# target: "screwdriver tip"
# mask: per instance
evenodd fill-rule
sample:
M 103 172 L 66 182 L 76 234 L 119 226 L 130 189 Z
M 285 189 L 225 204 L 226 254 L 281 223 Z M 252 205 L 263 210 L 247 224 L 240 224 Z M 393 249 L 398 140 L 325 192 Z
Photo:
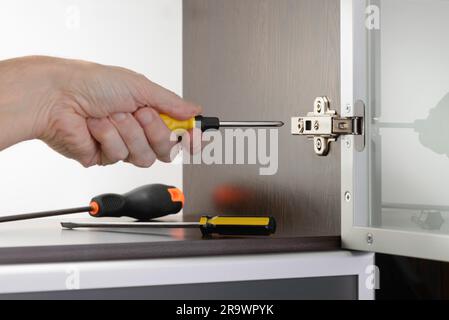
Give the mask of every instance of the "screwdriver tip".
M 73 229 L 77 226 L 73 223 L 67 222 L 61 222 L 61 226 L 66 229 Z
M 282 127 L 284 126 L 284 122 L 280 121 L 272 121 L 268 123 L 267 122 L 267 127 Z

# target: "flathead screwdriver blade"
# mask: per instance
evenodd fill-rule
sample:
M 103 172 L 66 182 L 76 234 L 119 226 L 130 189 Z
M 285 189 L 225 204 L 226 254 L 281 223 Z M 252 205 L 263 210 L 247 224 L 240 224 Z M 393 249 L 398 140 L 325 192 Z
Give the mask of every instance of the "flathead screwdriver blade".
M 66 229 L 89 228 L 150 228 L 196 228 L 200 227 L 200 223 L 194 222 L 61 222 L 61 226 Z
M 226 128 L 244 128 L 242 127 L 249 128 L 269 128 L 282 127 L 285 123 L 281 121 L 220 121 L 220 127 Z

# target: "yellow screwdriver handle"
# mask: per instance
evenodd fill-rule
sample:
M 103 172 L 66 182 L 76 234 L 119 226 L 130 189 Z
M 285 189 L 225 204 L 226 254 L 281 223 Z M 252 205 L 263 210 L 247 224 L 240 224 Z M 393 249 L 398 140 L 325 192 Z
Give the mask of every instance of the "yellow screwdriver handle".
M 214 234 L 223 235 L 251 235 L 258 236 L 256 235 L 266 236 L 275 233 L 276 229 L 276 220 L 272 217 L 265 217 L 221 216 L 212 217 L 206 216 L 202 216 L 199 223 L 200 229 L 205 237 L 206 236 Z
M 196 122 L 195 118 L 193 118 L 186 120 L 177 120 L 170 117 L 164 114 L 159 115 L 163 121 L 168 128 L 172 131 L 181 130 L 189 130 L 195 128 L 196 124 Z

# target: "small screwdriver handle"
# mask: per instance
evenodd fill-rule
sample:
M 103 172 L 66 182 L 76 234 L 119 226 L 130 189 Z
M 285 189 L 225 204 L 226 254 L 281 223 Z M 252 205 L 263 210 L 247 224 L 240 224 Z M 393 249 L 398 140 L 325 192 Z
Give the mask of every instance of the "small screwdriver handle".
M 209 117 L 197 116 L 193 118 L 186 120 L 180 120 L 174 119 L 167 115 L 161 113 L 160 117 L 168 128 L 172 131 L 181 130 L 185 130 L 187 131 L 195 128 L 199 128 L 203 132 L 210 130 L 218 130 L 220 127 L 220 120 L 215 117 Z
M 163 121 L 168 128 L 172 131 L 181 130 L 185 130 L 187 131 L 192 129 L 196 127 L 196 122 L 195 118 L 193 118 L 186 120 L 180 120 L 174 119 L 169 116 L 164 114 L 160 114 L 160 116 Z
M 203 216 L 200 220 L 200 229 L 204 236 L 209 236 L 213 234 L 222 235 L 247 236 L 247 235 L 264 236 L 273 234 L 276 230 L 276 220 L 272 217 L 246 217 L 224 216 L 208 217 L 210 216 Z
M 161 184 L 152 184 L 137 188 L 123 195 L 110 193 L 97 196 L 92 199 L 90 205 L 91 208 L 90 215 L 94 217 L 129 217 L 141 220 L 149 220 L 168 215 L 177 213 L 183 208 L 184 200 L 184 196 L 181 190 L 174 187 Z

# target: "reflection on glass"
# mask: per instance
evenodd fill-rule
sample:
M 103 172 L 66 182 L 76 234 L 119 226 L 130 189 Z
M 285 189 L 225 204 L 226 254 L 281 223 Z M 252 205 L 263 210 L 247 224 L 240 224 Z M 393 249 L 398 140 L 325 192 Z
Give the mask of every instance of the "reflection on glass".
M 398 123 L 390 122 L 378 122 L 377 125 L 380 128 L 409 129 L 412 129 L 419 134 L 419 140 L 422 145 L 438 154 L 446 155 L 449 159 L 449 124 L 448 126 L 449 118 L 449 92 L 436 106 L 430 110 L 429 115 L 426 119 L 421 119 L 417 120 L 412 123 L 396 122 Z
M 369 112 L 373 117 L 369 132 L 371 143 L 369 147 L 371 167 L 370 178 L 371 183 L 370 200 L 371 215 L 369 220 L 371 226 L 412 230 L 449 233 L 449 35 L 449 1 L 433 0 L 385 0 L 374 2 L 379 6 L 381 21 L 379 30 L 367 30 L 369 42 L 369 80 L 368 87 L 369 95 L 368 104 Z

